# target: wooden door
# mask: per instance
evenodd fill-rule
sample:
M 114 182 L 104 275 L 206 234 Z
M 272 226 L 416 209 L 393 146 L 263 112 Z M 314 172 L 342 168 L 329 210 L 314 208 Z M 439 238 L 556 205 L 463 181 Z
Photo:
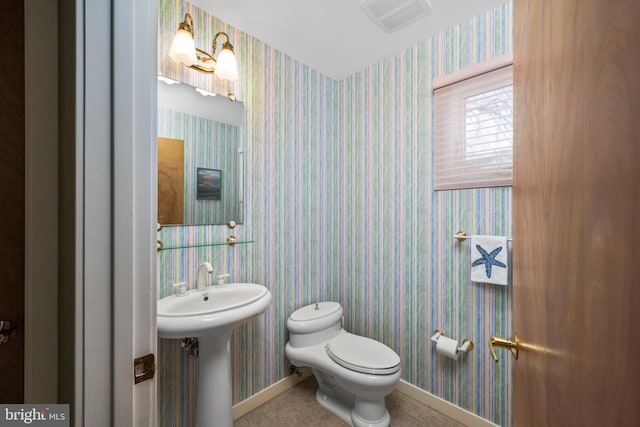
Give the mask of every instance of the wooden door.
M 640 3 L 636 0 L 565 0 L 561 1 L 515 0 L 514 80 L 516 105 L 516 126 L 514 192 L 514 328 L 521 340 L 519 360 L 514 364 L 514 426 L 640 426 L 640 143 Z
M 22 403 L 24 399 L 24 331 L 25 227 L 25 125 L 24 56 L 24 1 L 3 3 L 3 10 L 0 16 L 0 27 L 3 28 L 0 44 L 3 50 L 3 59 L 0 63 L 0 126 L 1 144 L 0 167 L 0 271 L 2 275 L 0 289 L 0 321 L 8 321 L 18 328 L 16 335 L 5 344 L 0 344 L 0 403 Z
M 184 224 L 184 140 L 159 137 L 157 139 L 157 156 L 158 160 L 157 175 L 157 200 L 158 207 L 157 219 L 159 224 Z

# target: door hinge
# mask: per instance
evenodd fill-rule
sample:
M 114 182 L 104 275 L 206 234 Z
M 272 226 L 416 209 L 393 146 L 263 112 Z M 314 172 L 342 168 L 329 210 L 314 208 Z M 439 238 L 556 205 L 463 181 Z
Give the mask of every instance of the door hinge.
M 155 354 L 147 354 L 147 355 L 134 359 L 134 383 L 136 384 L 150 379 L 154 377 L 155 371 Z

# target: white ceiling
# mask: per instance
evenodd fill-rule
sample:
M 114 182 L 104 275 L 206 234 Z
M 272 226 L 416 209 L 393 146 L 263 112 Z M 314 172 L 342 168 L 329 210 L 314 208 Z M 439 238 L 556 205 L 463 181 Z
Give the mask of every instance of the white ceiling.
M 385 33 L 360 9 L 360 0 L 322 0 L 318 1 L 296 0 L 192 0 L 191 3 L 244 32 L 258 39 L 331 78 L 339 80 L 360 71 L 428 38 L 502 3 L 507 0 L 430 0 L 432 10 L 430 14 L 393 33 Z

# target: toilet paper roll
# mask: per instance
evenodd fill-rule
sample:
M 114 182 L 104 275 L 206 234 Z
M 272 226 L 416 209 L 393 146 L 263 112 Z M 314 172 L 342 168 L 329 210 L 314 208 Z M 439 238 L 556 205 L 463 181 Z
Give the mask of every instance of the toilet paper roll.
M 444 356 L 452 359 L 456 361 L 458 357 L 458 353 L 457 349 L 458 345 L 458 341 L 444 336 L 440 336 L 437 341 L 436 348 L 437 353 Z

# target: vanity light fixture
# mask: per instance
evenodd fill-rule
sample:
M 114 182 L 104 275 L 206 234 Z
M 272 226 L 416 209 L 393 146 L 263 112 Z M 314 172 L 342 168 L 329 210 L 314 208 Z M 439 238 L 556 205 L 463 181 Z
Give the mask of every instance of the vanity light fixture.
M 237 63 L 228 34 L 224 32 L 218 32 L 214 35 L 212 45 L 212 52 L 210 54 L 196 47 L 194 40 L 193 20 L 190 14 L 186 12 L 183 22 L 180 23 L 171 45 L 169 55 L 174 61 L 179 62 L 191 68 L 204 73 L 214 74 L 220 78 L 232 81 L 238 79 Z M 214 57 L 217 45 L 217 40 L 219 36 L 223 36 L 225 40 L 216 60 Z

